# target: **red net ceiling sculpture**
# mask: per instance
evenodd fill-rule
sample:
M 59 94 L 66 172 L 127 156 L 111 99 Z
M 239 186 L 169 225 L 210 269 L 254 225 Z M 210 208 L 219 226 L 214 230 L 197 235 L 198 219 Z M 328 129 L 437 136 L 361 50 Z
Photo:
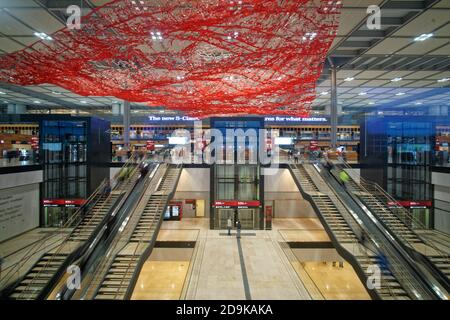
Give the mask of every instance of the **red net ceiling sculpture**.
M 54 40 L 42 40 L 24 50 L 7 55 L 0 59 L 0 81 L 21 85 L 54 84 L 84 96 L 112 96 L 134 102 L 143 102 L 151 106 L 163 106 L 195 116 L 246 114 L 270 114 L 306 116 L 315 97 L 315 84 L 320 75 L 327 52 L 336 35 L 341 1 L 299 0 L 153 0 L 141 1 L 117 0 L 96 9 L 82 19 L 82 29 L 63 29 L 50 36 Z

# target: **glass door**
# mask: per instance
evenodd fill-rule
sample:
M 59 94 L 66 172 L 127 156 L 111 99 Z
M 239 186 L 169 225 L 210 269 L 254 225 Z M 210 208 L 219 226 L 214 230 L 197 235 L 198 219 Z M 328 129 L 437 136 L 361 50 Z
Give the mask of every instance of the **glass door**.
M 254 222 L 255 210 L 253 209 L 238 209 L 238 219 L 239 219 L 241 223 L 242 229 L 254 229 Z
M 227 229 L 227 224 L 228 218 L 231 218 L 233 225 L 233 229 L 235 226 L 235 222 L 236 224 L 235 217 L 235 209 L 218 209 L 219 227 L 219 229 Z

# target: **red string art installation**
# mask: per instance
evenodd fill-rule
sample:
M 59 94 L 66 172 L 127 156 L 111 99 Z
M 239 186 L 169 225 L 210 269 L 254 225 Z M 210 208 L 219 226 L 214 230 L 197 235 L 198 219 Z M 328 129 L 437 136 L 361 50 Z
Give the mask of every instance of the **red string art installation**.
M 42 40 L 23 50 L 3 56 L 0 60 L 0 81 L 20 85 L 55 84 L 82 96 L 112 96 L 132 102 L 143 102 L 150 106 L 163 106 L 169 109 L 180 110 L 191 116 L 204 117 L 212 115 L 265 114 L 307 116 L 316 94 L 315 89 L 316 82 L 321 73 L 326 55 L 336 35 L 341 5 L 341 1 L 299 0 L 149 0 L 141 1 L 116 0 L 96 9 L 82 19 L 81 29 L 65 28 L 51 35 L 52 40 Z

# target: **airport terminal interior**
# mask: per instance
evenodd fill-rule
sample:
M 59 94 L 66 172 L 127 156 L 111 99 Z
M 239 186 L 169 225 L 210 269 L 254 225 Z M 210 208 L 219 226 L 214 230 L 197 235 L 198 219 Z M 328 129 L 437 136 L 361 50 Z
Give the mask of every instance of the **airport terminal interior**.
M 0 0 L 0 300 L 447 300 L 450 296 L 450 0 L 9 0 Z

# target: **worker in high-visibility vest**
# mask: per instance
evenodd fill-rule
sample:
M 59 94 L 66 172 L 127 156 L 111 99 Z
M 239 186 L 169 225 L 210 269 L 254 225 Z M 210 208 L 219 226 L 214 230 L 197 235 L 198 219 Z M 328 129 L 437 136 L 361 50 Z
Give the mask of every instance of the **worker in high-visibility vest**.
M 342 185 L 345 187 L 346 184 L 350 179 L 349 175 L 343 170 L 342 170 L 339 175 Z

